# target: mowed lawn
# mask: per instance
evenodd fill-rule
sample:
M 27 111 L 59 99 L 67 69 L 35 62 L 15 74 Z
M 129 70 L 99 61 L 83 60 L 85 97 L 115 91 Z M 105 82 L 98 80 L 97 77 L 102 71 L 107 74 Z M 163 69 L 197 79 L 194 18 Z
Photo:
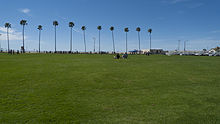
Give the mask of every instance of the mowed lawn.
M 183 56 L 155 56 L 133 55 L 129 56 L 128 60 L 114 60 L 112 55 L 77 55 L 43 54 L 36 54 L 14 55 L 0 54 L 0 123 L 71 123 L 94 124 L 189 124 L 220 124 L 220 57 L 205 57 Z

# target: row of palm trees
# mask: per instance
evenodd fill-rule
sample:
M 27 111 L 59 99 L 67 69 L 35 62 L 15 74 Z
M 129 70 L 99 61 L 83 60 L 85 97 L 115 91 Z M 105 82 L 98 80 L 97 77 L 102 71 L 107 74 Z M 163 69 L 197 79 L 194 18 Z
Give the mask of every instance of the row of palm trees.
M 20 22 L 20 26 L 21 24 L 23 28 L 22 32 L 23 40 L 23 47 L 22 45 L 21 50 L 24 54 L 25 52 L 25 34 L 24 29 L 25 31 L 25 25 L 27 25 L 27 21 L 25 20 L 21 20 Z M 72 22 L 69 22 L 70 32 L 70 53 L 72 50 L 72 33 L 73 27 L 76 25 Z M 5 27 L 7 30 L 7 37 L 8 47 L 8 51 L 10 51 L 9 40 L 9 28 L 11 28 L 11 24 L 9 23 L 5 23 Z M 115 47 L 114 31 L 114 27 L 112 27 L 114 26 L 110 27 L 110 31 L 112 32 L 113 50 L 114 54 L 116 52 Z M 99 53 L 101 53 L 101 34 L 102 26 L 98 26 L 97 28 L 99 32 Z M 55 29 L 55 53 L 57 52 L 56 41 L 57 43 L 56 38 L 56 28 L 59 24 L 58 21 L 53 21 L 53 25 Z M 40 48 L 41 44 L 40 45 L 41 39 L 41 31 L 43 28 L 43 26 L 42 25 L 38 25 L 39 35 L 39 50 L 37 51 L 41 52 Z M 87 27 L 83 26 L 81 28 L 83 32 L 83 36 L 84 42 L 85 52 L 87 52 L 86 47 L 86 41 L 85 34 L 86 36 L 85 32 L 86 28 Z M 138 38 L 139 52 L 141 51 L 140 46 L 140 42 L 141 42 L 140 38 L 140 34 L 141 28 L 139 27 L 137 27 L 136 30 L 138 33 Z M 126 34 L 126 54 L 128 51 L 128 46 L 127 42 L 128 40 L 127 36 L 129 31 L 129 28 L 125 28 L 124 30 Z M 151 37 L 152 29 L 148 29 L 148 30 L 150 37 L 150 50 L 151 48 Z
M 25 50 L 24 47 L 25 49 L 24 44 L 24 38 L 25 40 L 24 35 L 25 35 L 24 32 L 25 25 L 27 25 L 27 21 L 25 20 L 21 20 L 20 22 L 20 26 L 21 24 L 23 28 L 22 32 L 23 40 L 22 52 L 25 53 Z M 8 47 L 8 51 L 10 51 L 9 40 L 9 28 L 11 28 L 11 24 L 9 23 L 5 23 L 5 27 L 7 30 L 7 35 Z

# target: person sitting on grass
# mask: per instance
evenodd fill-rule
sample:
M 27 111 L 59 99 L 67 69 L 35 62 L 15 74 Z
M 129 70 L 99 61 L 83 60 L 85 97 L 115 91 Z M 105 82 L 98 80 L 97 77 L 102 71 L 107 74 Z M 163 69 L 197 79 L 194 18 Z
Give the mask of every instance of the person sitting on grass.
M 114 59 L 120 59 L 120 54 L 118 52 L 115 57 L 114 55 Z
M 127 59 L 128 58 L 128 54 L 126 52 L 122 57 L 124 58 L 122 59 Z

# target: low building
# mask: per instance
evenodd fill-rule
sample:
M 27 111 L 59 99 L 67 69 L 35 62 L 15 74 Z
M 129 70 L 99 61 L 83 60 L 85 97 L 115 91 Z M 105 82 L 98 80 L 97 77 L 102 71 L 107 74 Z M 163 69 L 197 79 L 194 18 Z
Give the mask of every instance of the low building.
M 131 50 L 133 51 L 129 51 L 128 54 L 139 54 L 139 50 Z

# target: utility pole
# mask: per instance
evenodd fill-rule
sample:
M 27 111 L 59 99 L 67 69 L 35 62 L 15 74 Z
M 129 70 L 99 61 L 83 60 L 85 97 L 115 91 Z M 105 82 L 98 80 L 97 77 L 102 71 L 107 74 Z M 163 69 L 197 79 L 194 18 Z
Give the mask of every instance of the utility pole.
M 186 42 L 188 42 L 188 40 L 187 40 L 185 41 L 184 42 L 184 53 L 186 50 Z
M 186 41 L 184 41 L 184 53 L 186 50 Z

